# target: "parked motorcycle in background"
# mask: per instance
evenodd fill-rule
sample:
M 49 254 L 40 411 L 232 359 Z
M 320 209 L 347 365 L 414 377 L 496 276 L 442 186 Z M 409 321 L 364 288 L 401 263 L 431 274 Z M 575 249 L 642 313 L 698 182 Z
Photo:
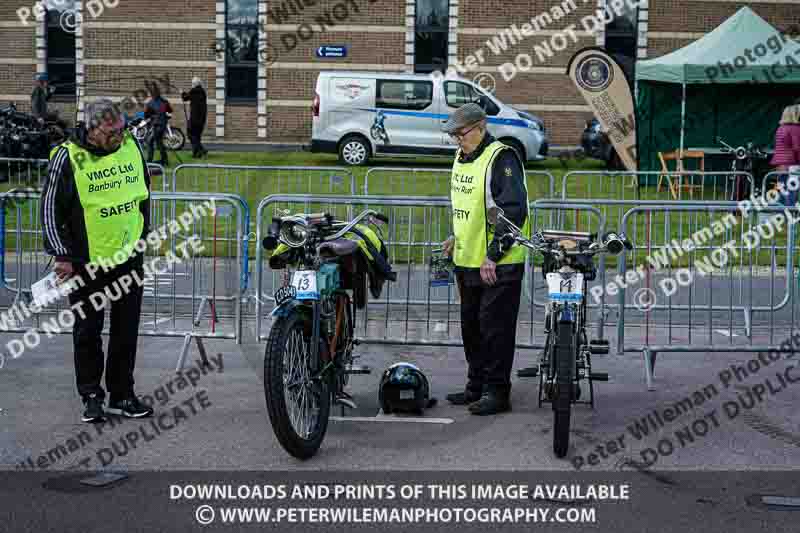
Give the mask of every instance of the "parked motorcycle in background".
M 722 145 L 721 151 L 724 153 L 730 153 L 734 156 L 732 163 L 732 171 L 734 175 L 730 178 L 733 181 L 730 198 L 731 201 L 741 201 L 750 197 L 751 193 L 756 196 L 760 194 L 759 180 L 755 173 L 760 162 L 767 160 L 768 154 L 759 147 L 750 142 L 743 146 L 739 146 L 735 148 L 728 144 L 719 136 L 716 141 Z M 752 184 L 749 179 L 753 180 Z M 749 174 L 750 178 L 745 174 Z
M 151 119 L 144 118 L 144 112 L 138 112 L 128 124 L 128 128 L 137 140 L 143 145 L 147 143 L 153 131 Z M 185 135 L 181 129 L 171 126 L 169 121 L 173 118 L 171 113 L 167 113 L 167 124 L 164 136 L 164 145 L 168 150 L 177 151 L 183 149 L 186 140 Z
M 617 153 L 610 139 L 606 133 L 602 131 L 602 127 L 598 120 L 594 118 L 586 122 L 586 127 L 581 136 L 581 147 L 584 157 L 588 157 L 604 161 L 606 165 L 606 170 L 613 171 L 627 170 Z
M 28 114 L 17 111 L 16 105 L 12 103 L 0 109 L 0 157 L 31 159 L 47 159 L 50 147 L 62 141 L 57 139 L 52 141 L 49 137 L 50 131 L 36 119 Z

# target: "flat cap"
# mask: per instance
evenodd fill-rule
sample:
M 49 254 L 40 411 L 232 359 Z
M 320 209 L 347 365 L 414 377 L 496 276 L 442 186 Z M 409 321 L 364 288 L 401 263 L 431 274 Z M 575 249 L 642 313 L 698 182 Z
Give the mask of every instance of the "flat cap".
M 460 107 L 454 112 L 450 116 L 448 120 L 442 127 L 442 131 L 446 133 L 452 133 L 462 128 L 476 123 L 482 120 L 486 119 L 486 113 L 477 103 L 468 103 Z

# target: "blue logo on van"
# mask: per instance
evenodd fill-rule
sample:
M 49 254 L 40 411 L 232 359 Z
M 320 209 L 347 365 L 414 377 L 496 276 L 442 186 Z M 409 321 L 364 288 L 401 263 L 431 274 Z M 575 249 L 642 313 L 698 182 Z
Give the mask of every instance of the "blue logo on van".
M 385 114 L 383 110 L 378 110 L 371 128 L 370 133 L 373 139 L 377 141 L 382 142 L 386 144 L 390 144 L 389 136 L 386 131 L 384 126 Z

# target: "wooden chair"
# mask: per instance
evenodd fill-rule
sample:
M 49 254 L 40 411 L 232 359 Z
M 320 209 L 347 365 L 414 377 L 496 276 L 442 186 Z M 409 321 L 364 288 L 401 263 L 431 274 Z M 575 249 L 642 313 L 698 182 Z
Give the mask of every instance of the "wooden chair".
M 673 199 L 679 200 L 681 190 L 688 190 L 691 199 L 695 190 L 700 190 L 700 195 L 702 199 L 704 180 L 704 176 L 700 175 L 700 183 L 696 184 L 693 175 L 680 174 L 680 172 L 686 172 L 684 164 L 686 160 L 698 160 L 698 172 L 705 172 L 704 159 L 704 152 L 684 150 L 683 155 L 683 160 L 681 160 L 679 151 L 667 152 L 658 152 L 662 168 L 662 173 L 659 177 L 657 188 L 657 192 L 661 192 L 661 184 L 666 179 Z M 670 170 L 667 161 L 675 161 L 675 170 Z

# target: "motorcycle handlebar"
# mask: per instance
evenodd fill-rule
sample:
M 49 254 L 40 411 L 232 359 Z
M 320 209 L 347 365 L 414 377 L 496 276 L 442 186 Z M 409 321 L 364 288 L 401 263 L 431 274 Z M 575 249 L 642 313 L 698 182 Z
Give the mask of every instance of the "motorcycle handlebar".
M 624 251 L 629 251 L 633 250 L 633 245 L 624 234 L 618 234 L 611 232 L 607 233 L 603 238 L 601 243 L 594 243 L 587 249 L 579 250 L 565 250 L 558 247 L 554 247 L 552 242 L 544 239 L 540 234 L 536 234 L 530 239 L 526 238 L 519 233 L 511 232 L 504 235 L 500 238 L 501 249 L 506 250 L 510 248 L 513 244 L 517 243 L 530 249 L 544 253 L 556 253 L 564 255 L 595 255 L 601 253 L 610 253 L 614 255 L 618 255 Z
M 308 215 L 309 218 L 318 220 L 327 218 L 327 226 L 334 225 L 345 224 L 342 228 L 334 234 L 326 237 L 325 240 L 334 240 L 342 237 L 349 232 L 358 224 L 367 218 L 371 216 L 385 223 L 389 221 L 387 216 L 370 209 L 366 209 L 350 222 L 346 223 L 338 223 L 332 219 L 329 215 L 323 214 L 318 214 Z M 280 243 L 280 229 L 283 218 L 275 217 L 271 223 L 267 232 L 267 236 L 262 240 L 262 246 L 268 250 L 274 250 Z

